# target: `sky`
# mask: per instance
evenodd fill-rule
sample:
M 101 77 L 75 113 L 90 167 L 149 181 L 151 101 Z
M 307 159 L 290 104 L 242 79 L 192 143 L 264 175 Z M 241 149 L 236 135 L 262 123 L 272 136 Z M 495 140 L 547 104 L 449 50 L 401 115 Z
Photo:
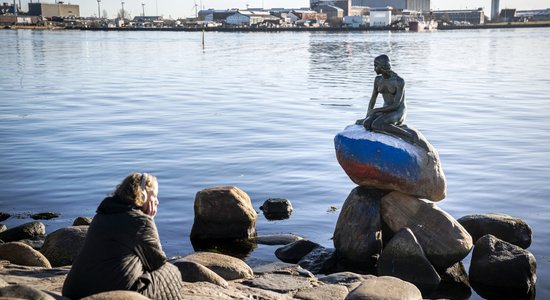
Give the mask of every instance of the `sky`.
M 195 15 L 195 3 L 200 10 L 200 8 L 210 8 L 221 9 L 236 8 L 245 9 L 248 3 L 250 8 L 260 7 L 269 8 L 294 8 L 309 7 L 309 0 L 123 0 L 125 10 L 129 12 L 132 17 L 142 14 L 143 8 L 145 11 L 145 15 L 161 15 L 167 18 L 191 17 Z M 431 0 L 431 7 L 433 10 L 444 9 L 471 9 L 483 7 L 486 15 L 490 16 L 491 0 Z M 500 0 L 500 9 L 507 8 L 515 8 L 521 10 L 550 8 L 550 0 Z M 97 0 L 62 0 L 66 3 L 76 4 L 80 5 L 80 15 L 84 17 L 93 16 L 97 16 L 98 12 L 98 5 Z M 117 12 L 122 7 L 121 0 L 101 0 L 100 5 L 103 17 L 103 10 L 107 11 L 107 17 L 114 18 Z M 27 0 L 15 0 L 22 2 L 24 12 L 28 10 Z M 43 3 L 55 3 L 55 0 L 39 0 Z M 5 3 L 13 0 L 4 0 Z M 145 4 L 144 8 L 141 3 Z

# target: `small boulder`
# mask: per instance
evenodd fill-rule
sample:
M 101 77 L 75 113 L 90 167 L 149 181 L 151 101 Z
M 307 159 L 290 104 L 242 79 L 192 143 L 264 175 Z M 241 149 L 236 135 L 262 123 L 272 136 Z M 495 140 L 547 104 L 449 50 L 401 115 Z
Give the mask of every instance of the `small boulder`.
M 226 280 L 244 279 L 253 277 L 253 270 L 245 262 L 237 258 L 231 256 L 209 252 L 197 252 L 184 257 L 185 260 L 195 262 L 204 266 L 213 271 Z
M 186 282 L 209 282 L 223 287 L 227 287 L 228 285 L 227 281 L 217 274 L 211 270 L 200 264 L 195 262 L 183 259 L 179 259 L 171 262 L 179 269 L 182 276 L 182 280 Z
M 382 198 L 381 205 L 381 212 L 383 220 L 390 228 L 394 233 L 402 228 L 407 227 L 413 232 L 428 259 L 436 269 L 441 269 L 443 270 L 460 261 L 469 253 L 473 245 L 471 236 L 468 233 L 453 217 L 432 203 L 421 200 L 414 197 L 397 192 L 392 192 Z
M 383 276 L 379 277 L 372 277 L 365 280 L 344 299 L 349 300 L 361 300 L 365 299 L 374 300 L 403 299 L 412 300 L 419 300 L 423 299 L 420 290 L 412 284 L 397 278 L 388 276 Z
M 71 226 L 69 227 L 61 228 L 47 235 L 44 243 L 41 252 L 49 260 L 53 267 L 71 265 L 76 257 L 79 253 L 84 243 L 88 229 L 88 226 Z
M 348 290 L 345 286 L 341 285 L 333 284 L 326 284 L 315 287 L 305 288 L 298 291 L 294 296 L 294 298 L 306 300 L 324 300 L 328 299 L 335 300 L 344 300 L 348 294 Z
M 380 213 L 380 199 L 387 194 L 387 192 L 365 187 L 356 187 L 350 193 L 344 203 L 337 221 L 333 237 L 334 246 L 338 254 L 338 262 L 347 270 L 362 272 L 369 272 L 373 270 L 376 260 L 382 249 L 382 233 Z
M 382 133 L 368 131 L 361 125 L 350 125 L 343 131 L 337 134 L 334 139 L 336 154 L 338 161 L 351 180 L 361 186 L 367 186 L 380 189 L 394 190 L 434 201 L 444 200 L 446 193 L 446 182 L 437 152 L 419 132 L 415 131 L 426 146 L 426 148 L 413 145 L 401 139 Z
M 303 268 L 310 271 L 314 274 L 323 274 L 330 273 L 334 268 L 336 264 L 336 256 L 335 249 L 331 249 L 320 246 L 314 249 L 299 260 L 297 264 Z
M 466 271 L 462 262 L 458 262 L 445 270 L 444 272 L 440 272 L 441 282 L 437 290 L 424 296 L 425 298 L 434 299 L 447 299 L 466 300 L 471 298 L 471 288 L 469 284 L 468 275 Z
M 92 223 L 92 218 L 86 217 L 79 216 L 81 217 L 77 217 L 73 222 L 72 226 L 88 226 Z
M 436 290 L 441 280 L 437 272 L 425 256 L 421 246 L 418 243 L 412 231 L 408 228 L 401 228 L 384 249 L 378 261 L 377 269 L 379 276 L 390 276 L 399 278 L 408 282 L 412 283 L 416 286 L 424 293 L 430 292 Z
M 46 233 L 46 229 L 44 224 L 40 222 L 34 221 L 36 222 L 31 222 L 27 223 L 8 229 L 4 232 L 0 232 L 0 240 L 7 242 L 17 241 L 31 238 L 35 237 L 42 236 Z
M 52 212 L 40 212 L 42 213 L 31 214 L 30 217 L 35 220 L 48 220 L 59 217 L 60 215 L 60 213 Z
M 194 212 L 195 216 L 193 226 L 191 232 L 191 239 L 214 239 L 251 238 L 255 236 L 256 232 L 256 224 L 257 214 L 253 208 L 249 196 L 243 191 L 236 187 L 215 187 L 199 191 L 196 195 L 194 205 Z
M 10 285 L 0 288 L 0 298 L 4 298 L 4 297 L 8 298 L 21 299 L 44 300 L 55 300 L 55 298 L 51 296 L 44 292 L 29 286 L 25 285 L 13 284 L 15 285 Z
M 294 242 L 285 246 L 276 249 L 275 254 L 277 258 L 284 262 L 289 263 L 296 263 L 306 255 L 316 248 L 320 246 L 320 245 L 316 243 L 309 240 L 302 239 Z
M 289 233 L 285 234 L 273 234 L 258 236 L 254 239 L 258 244 L 271 245 L 286 245 L 290 244 L 299 240 L 302 240 L 303 238 L 297 235 Z
M 300 266 L 296 264 L 293 264 L 281 262 L 274 262 L 254 267 L 253 270 L 255 275 L 261 275 L 270 273 L 285 274 L 290 275 L 307 277 L 314 278 L 315 276 L 309 271 L 304 269 Z
M 136 292 L 132 291 L 125 291 L 119 290 L 117 291 L 109 291 L 96 294 L 80 299 L 83 300 L 147 300 L 150 299 Z
M 8 242 L 10 243 L 0 244 L 0 259 L 4 259 L 10 261 L 11 263 L 26 266 L 34 266 L 46 268 L 51 268 L 51 264 L 45 256 L 28 245 L 20 242 Z
M 265 201 L 260 208 L 263 212 L 266 219 L 271 220 L 277 220 L 288 219 L 292 213 L 293 209 L 291 202 L 287 199 L 283 198 L 270 198 Z
M 529 225 L 521 219 L 504 214 L 499 214 L 492 213 L 488 214 L 474 214 L 464 216 L 457 221 L 469 232 L 474 242 L 486 234 L 490 234 L 502 240 L 526 249 L 530 246 L 532 239 L 532 231 Z
M 275 274 L 266 274 L 244 281 L 242 284 L 258 288 L 272 291 L 280 293 L 285 293 L 298 290 L 300 289 L 307 288 L 312 286 L 312 280 L 311 278 L 292 276 L 293 275 Z
M 527 294 L 534 290 L 536 281 L 536 259 L 530 252 L 519 247 L 488 234 L 480 238 L 476 243 L 473 252 L 469 270 L 470 282 L 476 291 L 476 285 L 485 286 L 515 291 L 521 294 Z

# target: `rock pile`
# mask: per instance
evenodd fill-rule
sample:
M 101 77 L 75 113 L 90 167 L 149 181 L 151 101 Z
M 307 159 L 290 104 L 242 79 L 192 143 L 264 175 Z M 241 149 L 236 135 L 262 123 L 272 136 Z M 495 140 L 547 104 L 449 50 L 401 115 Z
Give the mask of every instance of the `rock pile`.
M 446 197 L 446 182 L 437 151 L 420 133 L 416 131 L 423 147 L 411 144 L 393 136 L 365 130 L 362 126 L 351 125 L 335 137 L 336 156 L 340 164 L 352 181 L 359 185 L 350 193 L 343 206 L 335 228 L 334 241 L 337 270 L 352 270 L 357 272 L 396 277 L 411 283 L 420 289 L 425 297 L 440 296 L 438 287 L 454 283 L 467 288 L 466 299 L 470 294 L 469 285 L 491 291 L 506 290 L 496 298 L 533 294 L 536 280 L 536 262 L 532 254 L 525 250 L 531 243 L 531 230 L 525 222 L 507 215 L 493 214 L 465 216 L 457 221 L 431 201 L 440 201 Z M 473 249 L 469 278 L 460 262 Z

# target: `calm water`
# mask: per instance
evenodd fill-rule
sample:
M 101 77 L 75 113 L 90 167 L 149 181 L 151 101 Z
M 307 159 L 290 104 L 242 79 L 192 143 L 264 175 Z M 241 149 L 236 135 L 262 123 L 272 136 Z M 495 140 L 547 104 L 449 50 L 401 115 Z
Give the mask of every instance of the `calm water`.
M 550 29 L 474 30 L 425 33 L 205 33 L 206 49 L 201 46 L 201 33 L 163 32 L 0 31 L 2 66 L 0 70 L 0 179 L 0 210 L 15 214 L 45 211 L 59 211 L 63 216 L 46 222 L 48 233 L 70 224 L 77 215 L 93 216 L 98 203 L 129 173 L 147 171 L 159 176 L 161 204 L 157 222 L 164 247 L 168 255 L 184 255 L 194 250 L 188 238 L 193 220 L 193 202 L 196 191 L 212 186 L 237 185 L 249 194 L 256 209 L 269 197 L 290 198 L 295 210 L 290 220 L 269 222 L 260 214 L 257 227 L 260 234 L 292 232 L 328 246 L 339 213 L 326 212 L 332 206 L 340 207 L 354 185 L 337 164 L 333 148 L 333 136 L 365 113 L 374 78 L 373 57 L 386 52 L 392 59 L 395 71 L 407 81 L 408 124 L 420 129 L 439 151 L 448 186 L 448 197 L 437 204 L 456 218 L 473 213 L 500 212 L 524 219 L 533 227 L 534 240 L 530 249 L 538 261 L 537 299 L 550 299 L 550 201 L 550 123 L 546 114 L 550 113 Z M 275 247 L 259 246 L 250 259 L 272 260 Z M 4 223 L 11 226 L 32 220 L 11 218 Z

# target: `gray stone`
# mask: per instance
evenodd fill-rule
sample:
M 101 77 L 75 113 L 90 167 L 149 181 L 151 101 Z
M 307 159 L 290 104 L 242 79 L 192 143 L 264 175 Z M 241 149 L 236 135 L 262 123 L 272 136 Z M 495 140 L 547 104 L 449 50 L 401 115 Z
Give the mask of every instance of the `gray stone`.
M 367 279 L 349 294 L 345 299 L 348 300 L 362 300 L 366 299 L 373 300 L 406 299 L 409 300 L 419 300 L 423 299 L 420 290 L 412 284 L 397 278 L 388 276 L 383 276 L 381 277 L 372 277 Z
M 0 259 L 4 259 L 9 261 L 15 264 L 27 266 L 34 266 L 47 268 L 51 268 L 51 264 L 45 256 L 28 245 L 20 242 L 8 242 L 10 243 L 0 244 Z
M 491 235 L 485 235 L 476 242 L 473 252 L 469 270 L 470 282 L 474 288 L 476 283 L 483 286 L 510 289 L 526 294 L 535 289 L 536 277 L 536 259 L 530 252 L 510 243 L 501 240 Z
M 471 235 L 474 242 L 486 234 L 490 234 L 502 240 L 526 249 L 530 246 L 532 239 L 532 231 L 529 225 L 521 219 L 504 214 L 497 214 L 492 213 L 488 214 L 476 214 L 464 216 L 457 220 L 469 233 Z
M 80 299 L 83 300 L 147 300 L 150 299 L 136 292 L 132 291 L 125 291 L 119 290 L 121 291 L 109 291 L 96 294 Z
M 56 300 L 70 300 L 72 299 L 62 296 L 60 292 L 48 291 L 42 291 L 49 295 L 53 297 Z
M 351 283 L 360 282 L 361 282 L 373 275 L 363 275 L 351 272 L 337 272 L 339 273 L 335 273 L 325 276 L 319 277 L 319 281 L 329 284 L 342 284 L 346 285 Z
M 273 245 L 286 245 L 303 239 L 303 238 L 294 234 L 288 233 L 286 234 L 273 234 L 257 236 L 255 240 L 258 244 Z
M 298 277 L 289 275 L 279 274 L 266 274 L 244 281 L 243 284 L 258 288 L 269 290 L 281 293 L 285 293 L 309 287 L 311 287 L 313 279 L 304 277 Z
M 35 221 L 37 222 L 31 222 L 27 223 L 8 229 L 4 232 L 0 232 L 0 240 L 7 242 L 17 241 L 31 238 L 44 235 L 46 232 L 45 226 L 43 223 Z
M 283 247 L 276 249 L 275 254 L 277 258 L 284 262 L 291 263 L 296 263 L 306 255 L 316 248 L 320 246 L 320 245 L 316 243 L 309 240 L 302 239 L 294 242 Z
M 331 249 L 320 246 L 310 252 L 301 259 L 298 263 L 301 267 L 308 270 L 314 274 L 325 273 L 331 272 L 336 264 L 336 260 L 335 249 Z
M 232 299 L 250 299 L 273 300 L 288 300 L 295 298 L 291 296 L 292 292 L 284 294 L 268 290 L 253 287 L 242 284 L 234 284 L 235 289 L 232 295 Z M 242 293 L 247 297 L 241 297 L 234 295 L 238 292 Z
M 278 220 L 285 219 L 289 218 L 293 210 L 292 204 L 288 199 L 280 198 L 270 198 L 265 201 L 260 208 L 263 212 L 266 219 L 271 220 Z
M 41 249 L 41 253 L 48 259 L 53 267 L 68 265 L 71 265 L 76 257 L 79 253 L 84 243 L 88 229 L 88 226 L 71 226 L 69 227 L 61 228 L 47 235 L 43 246 Z
M 39 236 L 41 237 L 36 237 L 29 239 L 20 240 L 19 242 L 29 245 L 31 247 L 36 250 L 40 250 L 41 249 L 43 245 L 45 240 L 45 236 Z
M 334 246 L 338 254 L 338 263 L 344 266 L 345 270 L 364 272 L 371 272 L 374 268 L 376 257 L 380 254 L 382 247 L 382 232 L 380 216 L 380 200 L 387 192 L 382 191 L 365 187 L 355 187 L 348 196 L 344 203 L 337 222 L 333 237 Z
M 243 191 L 236 187 L 216 187 L 202 190 L 197 193 L 195 198 L 194 207 L 195 218 L 191 233 L 191 239 L 222 239 L 245 238 L 251 238 L 255 236 L 256 230 L 255 226 L 257 217 L 257 214 L 253 208 L 249 196 Z
M 60 213 L 52 212 L 40 212 L 42 213 L 31 214 L 30 217 L 35 220 L 48 220 L 59 217 L 60 215 Z
M 227 281 L 217 274 L 211 270 L 200 264 L 195 262 L 183 259 L 179 259 L 172 262 L 179 270 L 182 276 L 182 280 L 186 282 L 201 282 L 199 281 L 209 282 L 223 287 L 227 287 L 228 285 Z
M 461 261 L 448 268 L 444 272 L 440 272 L 441 282 L 437 290 L 424 296 L 425 298 L 434 299 L 446 299 L 465 300 L 470 299 L 472 294 L 470 285 L 469 284 L 468 275 Z
M 0 288 L 0 297 L 6 297 L 26 299 L 39 300 L 54 300 L 56 299 L 44 292 L 29 286 L 23 285 L 14 284 Z
M 197 252 L 184 257 L 184 259 L 190 261 L 195 262 L 204 266 L 213 271 L 226 280 L 244 279 L 253 277 L 253 271 L 245 262 L 237 258 L 221 254 L 209 252 Z
M 294 298 L 300 299 L 311 300 L 324 300 L 328 299 L 335 300 L 344 300 L 348 294 L 348 290 L 345 286 L 334 284 L 325 284 L 327 285 L 322 285 L 315 287 L 307 288 L 299 290 L 295 295 Z
M 436 269 L 445 269 L 454 264 L 462 260 L 469 252 L 473 245 L 471 236 L 454 218 L 431 202 L 420 200 L 414 197 L 397 192 L 392 192 L 381 199 L 381 212 L 383 220 L 394 233 L 402 228 L 407 227 L 413 232 L 428 259 Z
M 420 289 L 423 293 L 435 291 L 440 283 L 441 279 L 437 272 L 425 256 L 421 246 L 418 243 L 412 231 L 408 228 L 401 228 L 395 235 L 385 248 L 380 257 L 377 267 L 379 276 L 389 276 L 396 277 L 408 282 L 412 283 Z
M 72 226 L 88 226 L 92 223 L 92 218 L 86 217 L 79 216 L 81 217 L 77 217 L 73 222 Z
M 284 274 L 297 276 L 312 277 L 310 278 L 316 277 L 309 271 L 304 269 L 297 264 L 293 264 L 281 262 L 275 262 L 267 264 L 258 266 L 253 268 L 254 274 L 259 275 L 271 273 Z

